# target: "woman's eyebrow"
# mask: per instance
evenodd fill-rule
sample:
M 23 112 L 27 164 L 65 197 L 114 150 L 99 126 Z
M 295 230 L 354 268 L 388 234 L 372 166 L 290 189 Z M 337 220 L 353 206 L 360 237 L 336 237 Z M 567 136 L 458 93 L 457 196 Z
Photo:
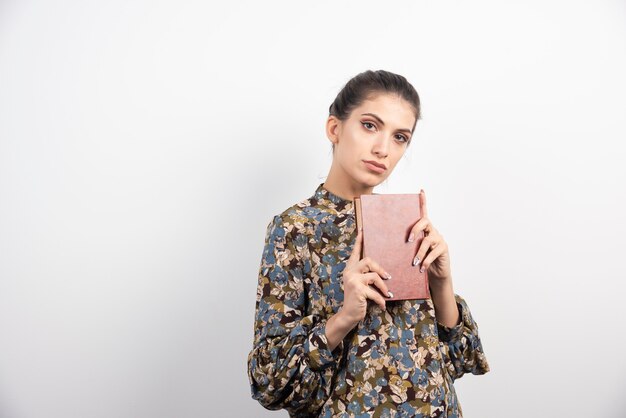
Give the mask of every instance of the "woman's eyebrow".
M 371 113 L 364 113 L 361 115 L 367 115 L 371 116 L 377 120 L 380 124 L 384 126 L 384 122 L 383 121 L 380 117 L 375 114 Z M 398 131 L 402 131 L 407 132 L 412 135 L 412 131 L 410 129 L 400 128 L 402 129 L 398 129 Z

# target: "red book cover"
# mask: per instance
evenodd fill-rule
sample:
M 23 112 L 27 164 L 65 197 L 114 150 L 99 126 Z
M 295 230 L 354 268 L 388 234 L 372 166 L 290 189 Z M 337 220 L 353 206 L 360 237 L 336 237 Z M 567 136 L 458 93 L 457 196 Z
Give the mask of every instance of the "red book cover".
M 429 291 L 427 271 L 420 273 L 419 269 L 421 264 L 413 267 L 412 263 L 424 235 L 422 230 L 418 233 L 413 242 L 408 242 L 408 237 L 413 226 L 421 218 L 419 194 L 366 194 L 354 198 L 357 227 L 363 226 L 363 242 L 361 258 L 369 257 L 380 264 L 393 277 L 389 280 L 385 280 L 385 283 L 394 296 L 387 301 L 414 299 L 427 299 L 431 297 Z

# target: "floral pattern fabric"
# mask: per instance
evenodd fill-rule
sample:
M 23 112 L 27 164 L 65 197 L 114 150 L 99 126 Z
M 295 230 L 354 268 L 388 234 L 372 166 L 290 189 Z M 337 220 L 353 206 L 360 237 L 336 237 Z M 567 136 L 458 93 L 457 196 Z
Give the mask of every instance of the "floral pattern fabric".
M 268 224 L 258 277 L 253 344 L 246 363 L 252 397 L 269 410 L 286 409 L 291 417 L 434 417 L 462 418 L 462 410 L 452 383 L 466 373 L 480 375 L 489 371 L 476 324 L 464 299 L 454 294 L 461 319 L 455 327 L 447 327 L 437 322 L 432 299 L 396 301 L 388 301 L 385 310 L 373 303 L 369 303 L 366 317 L 331 351 L 325 333 L 326 321 L 340 310 L 343 300 L 342 272 L 357 235 L 353 203 L 330 192 L 320 183 L 312 197 L 295 204 L 274 217 Z

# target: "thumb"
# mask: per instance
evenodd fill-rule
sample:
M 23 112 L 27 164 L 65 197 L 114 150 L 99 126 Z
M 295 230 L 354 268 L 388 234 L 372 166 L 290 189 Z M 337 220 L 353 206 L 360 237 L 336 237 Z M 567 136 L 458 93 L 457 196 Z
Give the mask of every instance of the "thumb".
M 348 263 L 351 264 L 358 262 L 360 260 L 362 244 L 363 232 L 360 226 L 357 233 L 357 236 L 353 247 L 352 252 L 348 260 Z

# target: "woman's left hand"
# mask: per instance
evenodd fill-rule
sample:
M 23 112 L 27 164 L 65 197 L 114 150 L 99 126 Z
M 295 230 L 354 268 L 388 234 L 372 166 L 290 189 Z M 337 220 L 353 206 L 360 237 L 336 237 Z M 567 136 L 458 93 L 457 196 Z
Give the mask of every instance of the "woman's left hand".
M 421 271 L 427 270 L 429 279 L 432 285 L 440 285 L 452 281 L 451 277 L 450 260 L 447 243 L 444 240 L 442 236 L 432 224 L 428 216 L 425 193 L 422 189 L 419 194 L 420 200 L 421 218 L 413 227 L 409 236 L 409 241 L 417 237 L 420 231 L 424 231 L 424 237 L 420 244 L 415 258 L 413 263 L 416 264 L 416 259 Z

